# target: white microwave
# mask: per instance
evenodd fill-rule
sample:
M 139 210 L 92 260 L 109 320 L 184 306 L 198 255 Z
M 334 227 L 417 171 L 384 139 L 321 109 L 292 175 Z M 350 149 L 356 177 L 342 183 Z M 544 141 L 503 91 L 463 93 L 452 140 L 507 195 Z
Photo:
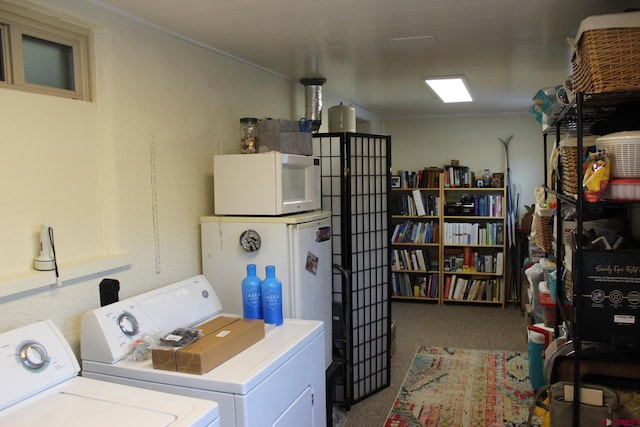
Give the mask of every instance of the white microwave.
M 283 153 L 272 151 L 267 153 L 214 155 L 214 209 L 216 215 L 254 215 L 275 216 L 320 209 L 321 205 L 320 194 L 320 159 L 316 157 Z

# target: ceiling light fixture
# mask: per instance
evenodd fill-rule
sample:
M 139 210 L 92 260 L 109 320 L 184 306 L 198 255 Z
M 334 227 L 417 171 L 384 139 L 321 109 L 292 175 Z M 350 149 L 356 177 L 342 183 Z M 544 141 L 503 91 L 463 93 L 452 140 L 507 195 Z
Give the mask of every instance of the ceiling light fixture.
M 431 77 L 424 80 L 427 85 L 432 89 L 441 100 L 445 103 L 472 102 L 473 100 L 471 95 L 465 78 L 461 76 L 446 76 L 442 77 Z

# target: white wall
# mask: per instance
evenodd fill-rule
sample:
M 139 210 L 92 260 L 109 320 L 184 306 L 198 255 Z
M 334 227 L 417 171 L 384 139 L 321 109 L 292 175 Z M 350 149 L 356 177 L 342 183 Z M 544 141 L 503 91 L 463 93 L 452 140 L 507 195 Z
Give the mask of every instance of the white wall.
M 246 116 L 297 119 L 304 116 L 304 88 L 298 81 L 293 82 L 150 28 L 87 2 L 68 0 L 41 0 L 33 2 L 16 1 L 20 5 L 85 25 L 93 29 L 96 97 L 91 103 L 0 88 L 0 132 L 3 215 L 0 224 L 0 287 L 18 279 L 54 274 L 33 272 L 33 258 L 39 254 L 38 235 L 41 223 L 53 225 L 63 287 L 55 288 L 49 286 L 16 294 L 0 291 L 0 331 L 8 330 L 46 317 L 55 321 L 77 352 L 81 314 L 99 305 L 98 283 L 106 276 L 120 280 L 120 299 L 201 273 L 199 216 L 213 214 L 212 154 L 239 152 L 238 118 Z M 74 280 L 65 280 L 65 265 L 110 253 L 127 253 L 132 265 Z M 239 176 L 234 186 L 250 185 Z M 154 195 L 157 202 L 156 223 L 153 208 Z
M 392 137 L 392 170 L 417 170 L 430 166 L 442 167 L 453 159 L 459 160 L 460 164 L 469 167 L 477 174 L 481 174 L 486 167 L 492 172 L 506 172 L 506 155 L 504 146 L 498 139 L 507 140 L 508 136 L 514 135 L 509 144 L 509 158 L 511 173 L 511 183 L 515 183 L 520 194 L 519 215 L 524 213 L 524 206 L 534 203 L 534 188 L 544 184 L 543 138 L 540 125 L 528 113 L 516 114 L 492 116 L 417 118 L 385 120 L 385 129 Z
M 61 288 L 48 287 L 11 295 L 0 293 L 0 330 L 7 330 L 45 318 L 52 319 L 78 351 L 80 317 L 85 311 L 99 306 L 98 284 L 103 277 L 117 278 L 121 284 L 121 299 L 201 273 L 199 216 L 213 214 L 212 154 L 238 152 L 238 118 L 245 116 L 298 119 L 304 115 L 304 90 L 303 86 L 165 34 L 86 2 L 71 0 L 38 0 L 46 9 L 93 28 L 96 96 L 92 103 L 0 89 L 0 133 L 3 215 L 0 224 L 0 289 L 9 277 L 33 275 L 32 260 L 38 253 L 39 224 L 48 223 L 54 227 L 61 274 L 65 278 L 64 264 L 102 254 L 126 252 L 131 262 L 129 267 L 65 282 Z M 539 125 L 529 116 L 438 118 L 382 121 L 380 117 L 355 105 L 357 116 L 372 122 L 372 132 L 392 134 L 393 168 L 414 169 L 432 165 L 440 166 L 454 158 L 476 170 L 504 170 L 504 151 L 497 139 L 514 135 L 510 148 L 514 181 L 522 187 L 523 200 L 542 180 L 542 152 Z M 344 100 L 335 94 L 323 93 L 323 131 L 327 130 L 328 108 Z M 157 228 L 152 207 L 154 193 L 157 201 Z M 246 184 L 239 173 L 238 188 Z M 156 185 L 152 192 L 153 171 Z

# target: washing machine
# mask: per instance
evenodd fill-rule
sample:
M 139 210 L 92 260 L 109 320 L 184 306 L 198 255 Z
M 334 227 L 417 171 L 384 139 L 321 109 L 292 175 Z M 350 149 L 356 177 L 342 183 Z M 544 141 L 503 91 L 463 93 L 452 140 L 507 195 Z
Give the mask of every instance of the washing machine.
M 0 334 L 0 426 L 46 426 L 50 427 L 91 426 L 110 427 L 120 425 L 134 425 L 138 427 L 220 426 L 218 405 L 211 401 L 174 395 L 85 378 L 78 376 L 80 369 L 78 362 L 69 345 L 56 326 L 48 319 Z
M 82 375 L 85 377 L 216 401 L 220 409 L 220 419 L 222 427 L 296 426 L 321 427 L 327 426 L 325 384 L 324 325 L 322 321 L 312 320 L 285 319 L 283 324 L 278 326 L 265 324 L 265 337 L 225 362 L 202 375 L 155 369 L 150 359 L 140 361 L 130 357 L 133 342 L 168 333 L 178 328 L 193 327 L 221 315 L 235 316 L 225 313 L 213 288 L 204 276 L 198 275 L 143 294 L 95 309 L 84 314 L 81 323 L 81 343 Z

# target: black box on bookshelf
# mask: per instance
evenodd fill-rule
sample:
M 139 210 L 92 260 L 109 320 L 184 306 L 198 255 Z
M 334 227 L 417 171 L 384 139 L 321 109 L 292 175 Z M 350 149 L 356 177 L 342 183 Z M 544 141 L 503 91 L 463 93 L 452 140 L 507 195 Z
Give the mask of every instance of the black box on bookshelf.
M 463 215 L 474 215 L 474 204 L 472 203 L 470 204 L 461 204 L 460 207 L 460 214 Z
M 445 206 L 445 214 L 448 215 L 459 215 L 461 212 L 461 204 L 456 202 L 457 203 L 446 203 Z
M 473 203 L 468 204 L 466 203 L 457 202 L 453 203 L 445 203 L 445 215 L 465 215 L 467 216 L 474 215 L 475 208 Z

